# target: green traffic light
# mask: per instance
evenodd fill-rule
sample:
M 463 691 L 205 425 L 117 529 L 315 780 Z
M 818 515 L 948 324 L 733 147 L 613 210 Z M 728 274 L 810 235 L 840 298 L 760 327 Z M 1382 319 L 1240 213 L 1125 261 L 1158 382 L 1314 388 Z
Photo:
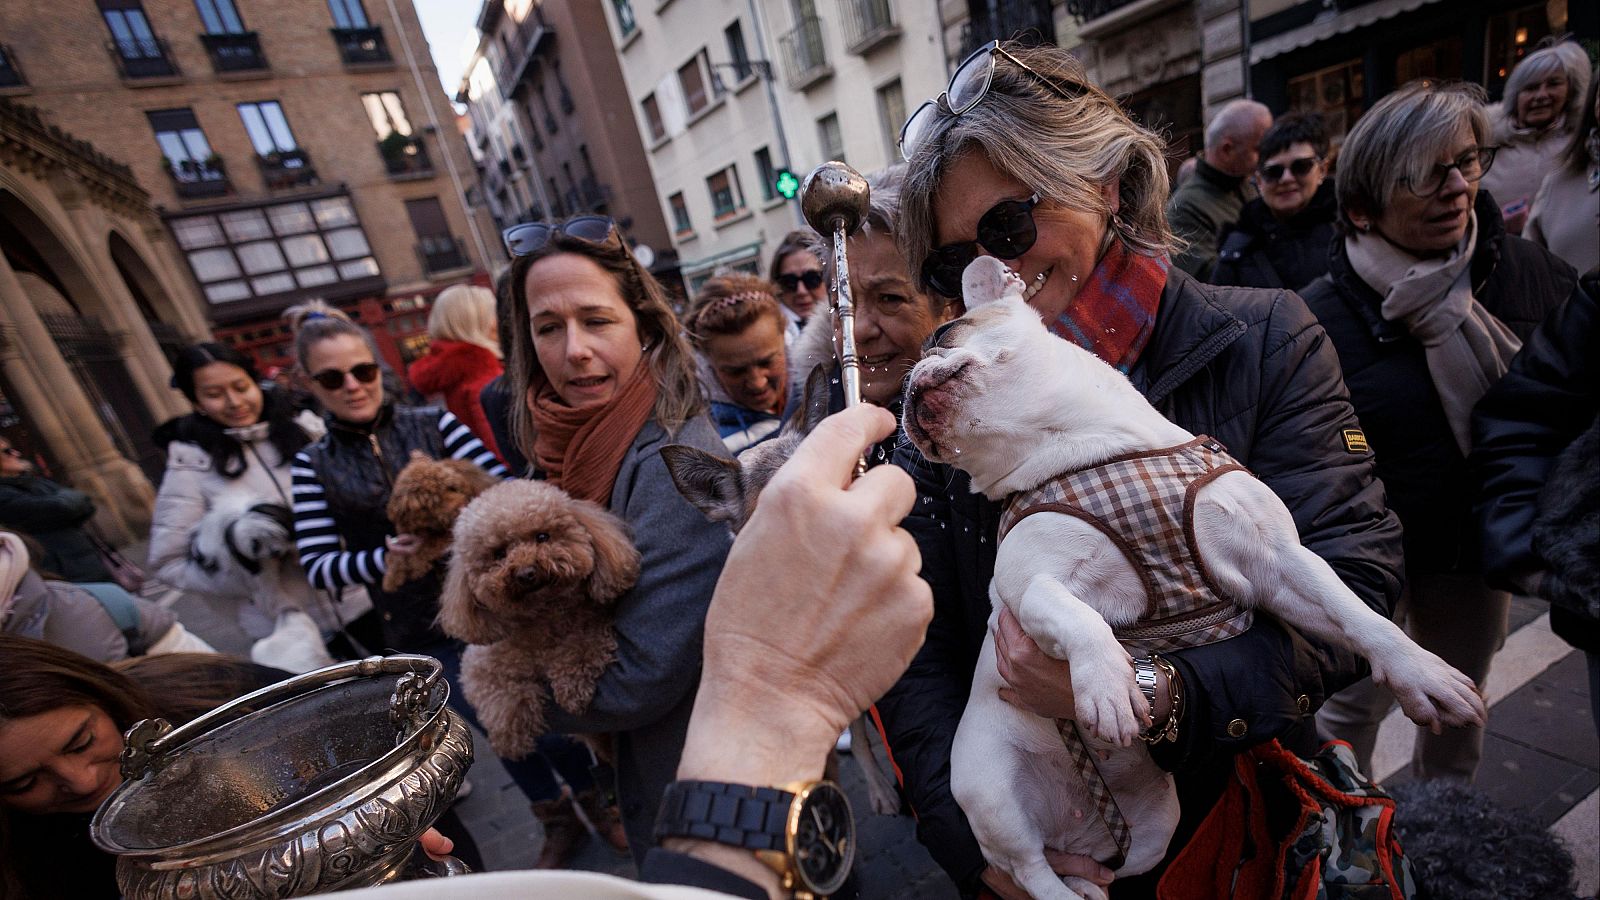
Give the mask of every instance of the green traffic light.
M 798 192 L 801 185 L 800 180 L 790 171 L 786 169 L 780 169 L 777 175 L 774 184 L 777 193 L 786 199 L 793 199 Z

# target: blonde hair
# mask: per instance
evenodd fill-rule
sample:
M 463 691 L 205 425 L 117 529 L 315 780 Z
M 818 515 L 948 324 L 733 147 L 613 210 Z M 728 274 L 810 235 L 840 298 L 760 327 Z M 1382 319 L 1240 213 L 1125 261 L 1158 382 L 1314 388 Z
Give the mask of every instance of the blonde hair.
M 486 288 L 470 284 L 460 284 L 445 288 L 435 298 L 427 323 L 427 329 L 430 339 L 455 341 L 472 344 L 490 350 L 499 359 L 502 354 L 496 334 L 496 303 L 494 293 Z
M 370 331 L 354 322 L 346 313 L 319 299 L 314 299 L 284 310 L 282 317 L 288 321 L 294 336 L 294 352 L 296 361 L 301 371 L 310 374 L 307 362 L 310 348 L 321 341 L 342 335 L 351 335 L 359 338 L 366 343 L 375 361 L 387 371 L 383 358 Z
M 924 261 L 935 247 L 933 204 L 941 183 L 955 163 L 970 153 L 981 153 L 997 171 L 1024 184 L 1057 205 L 1107 217 L 1110 231 L 1132 251 L 1151 256 L 1169 253 L 1175 244 L 1163 211 L 1169 192 L 1164 139 L 1134 122 L 1110 95 L 1088 81 L 1081 64 L 1069 53 L 1056 47 L 1026 48 L 1014 42 L 1002 42 L 1002 48 L 1037 73 L 1037 77 L 998 54 L 988 94 L 969 111 L 955 117 L 942 104 L 908 166 L 901 193 L 900 245 L 908 266 L 922 289 L 929 289 L 921 274 Z M 1119 182 L 1120 211 L 1114 218 L 1101 186 L 1116 178 Z M 1072 99 L 1064 98 L 1038 79 L 1081 88 Z

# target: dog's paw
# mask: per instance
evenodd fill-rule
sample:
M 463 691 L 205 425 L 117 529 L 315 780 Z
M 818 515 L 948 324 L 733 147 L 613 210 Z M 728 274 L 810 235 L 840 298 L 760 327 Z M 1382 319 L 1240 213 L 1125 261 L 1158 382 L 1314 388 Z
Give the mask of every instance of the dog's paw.
M 1109 651 L 1090 661 L 1072 660 L 1072 677 L 1075 709 L 1078 722 L 1089 729 L 1098 739 L 1128 747 L 1149 724 L 1149 706 L 1137 685 L 1129 656 L 1117 646 L 1114 653 Z
M 1394 695 L 1406 716 L 1417 724 L 1432 727 L 1436 731 L 1445 726 L 1484 725 L 1487 718 L 1486 704 L 1476 685 L 1465 675 L 1434 654 L 1417 647 L 1415 652 L 1388 666 L 1374 665 L 1374 680 L 1388 688 Z
M 550 688 L 555 702 L 565 711 L 575 714 L 580 714 L 586 711 L 593 697 L 596 687 L 595 679 L 580 677 L 550 678 Z

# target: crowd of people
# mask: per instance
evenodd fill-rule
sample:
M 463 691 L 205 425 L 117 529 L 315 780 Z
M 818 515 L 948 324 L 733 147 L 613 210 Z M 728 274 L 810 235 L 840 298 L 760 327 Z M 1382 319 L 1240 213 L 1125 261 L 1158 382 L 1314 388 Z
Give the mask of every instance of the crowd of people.
M 679 443 L 727 459 L 784 432 L 818 367 L 831 377 L 831 409 L 844 409 L 827 287 L 837 268 L 831 244 L 801 230 L 780 240 L 767 273 L 719 273 L 680 311 L 606 216 L 520 224 L 504 232 L 511 265 L 494 290 L 465 284 L 439 293 L 429 319 L 430 349 L 399 379 L 365 328 L 321 301 L 290 309 L 297 390 L 263 379 L 250 359 L 221 343 L 194 344 L 173 358 L 173 384 L 194 410 L 157 430 L 167 456 L 149 539 L 149 577 L 222 609 L 253 642 L 248 660 L 225 658 L 117 575 L 118 556 L 92 533 L 90 497 L 40 476 L 5 442 L 0 455 L 0 886 L 5 896 L 52 896 L 69 869 L 74 897 L 117 896 L 109 859 L 87 841 L 88 815 L 121 783 L 114 764 L 124 728 L 151 714 L 179 722 L 255 687 L 335 661 L 390 650 L 440 658 L 459 712 L 476 721 L 459 688 L 462 645 L 438 628 L 443 563 L 395 589 L 383 586 L 390 563 L 420 546 L 388 519 L 395 478 L 414 455 L 465 461 L 495 479 L 536 477 L 622 517 L 640 554 L 639 579 L 615 604 L 616 653 L 582 714 L 547 703 L 550 732 L 527 759 L 504 761 L 546 830 L 538 867 L 565 866 L 591 829 L 653 878 L 763 897 L 774 884 L 748 854 L 699 839 L 658 844 L 651 829 L 674 780 L 706 777 L 771 785 L 820 775 L 828 747 L 857 713 L 872 706 L 921 841 L 964 895 L 1027 896 L 986 860 L 950 788 L 951 745 L 989 627 L 1001 505 L 971 491 L 965 473 L 924 459 L 897 430 L 904 380 L 938 327 L 961 315 L 961 272 L 980 254 L 1007 260 L 1048 329 L 1116 368 L 1173 423 L 1215 439 L 1285 502 L 1304 542 L 1365 602 L 1484 687 L 1505 634 L 1512 590 L 1550 600 L 1555 630 L 1586 652 L 1600 729 L 1600 538 L 1588 533 L 1600 504 L 1597 289 L 1600 285 L 1600 72 L 1571 40 L 1531 53 L 1513 72 L 1497 105 L 1477 85 L 1413 82 L 1380 99 L 1340 138 L 1318 117 L 1236 100 L 1213 115 L 1191 174 L 1174 190 L 1165 145 L 1058 49 L 990 43 L 957 68 L 946 93 L 915 111 L 900 136 L 906 162 L 869 175 L 871 209 L 847 246 L 862 399 L 871 410 L 835 415 L 778 475 L 737 539 L 680 495 L 661 449 Z M 1261 614 L 1243 635 L 1160 654 L 1148 752 L 1176 780 L 1182 816 L 1167 861 L 1184 849 L 1218 801 L 1236 755 L 1270 739 L 1307 756 L 1327 737 L 1349 740 L 1364 771 L 1391 700 L 1373 686 L 1363 660 Z M 1007 701 L 1046 718 L 1072 719 L 1071 674 L 1003 610 L 992 628 Z M 1420 735 L 1414 773 L 1469 783 L 1481 757 L 1482 728 Z M 1111 884 L 1107 861 L 1052 851 L 1056 872 Z M 1167 864 L 1114 883 L 1115 898 L 1155 896 Z M 438 823 L 469 863 L 480 862 L 460 821 Z M 573 734 L 610 735 L 613 755 L 603 766 Z M 865 448 L 870 470 L 852 484 L 855 454 Z

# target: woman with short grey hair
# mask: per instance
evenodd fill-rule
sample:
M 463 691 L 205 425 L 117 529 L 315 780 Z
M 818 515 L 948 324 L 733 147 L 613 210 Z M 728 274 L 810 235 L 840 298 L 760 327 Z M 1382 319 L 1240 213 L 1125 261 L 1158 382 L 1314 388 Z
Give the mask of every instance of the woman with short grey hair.
M 1542 248 L 1505 232 L 1498 206 L 1479 185 L 1498 164 L 1479 86 L 1415 83 L 1382 99 L 1356 123 L 1343 144 L 1336 181 L 1344 238 L 1334 246 L 1328 274 L 1301 292 L 1331 338 L 1367 440 L 1378 449 L 1377 472 L 1403 525 L 1407 588 L 1395 613 L 1413 638 L 1483 686 L 1491 659 L 1506 635 L 1509 595 L 1484 583 L 1471 512 L 1476 488 L 1465 462 L 1471 447 L 1470 415 L 1475 404 L 1504 373 L 1525 338 L 1552 308 L 1578 290 L 1575 271 Z M 1351 742 L 1363 770 L 1368 772 L 1377 729 L 1393 700 L 1366 680 L 1325 704 L 1318 721 L 1329 735 Z M 1412 770 L 1419 776 L 1471 780 L 1481 754 L 1482 728 L 1462 728 L 1439 734 L 1420 732 Z
M 1581 45 L 1568 39 L 1532 52 L 1515 67 L 1507 80 L 1502 101 L 1493 110 L 1493 142 L 1500 147 L 1494 171 L 1483 179 L 1483 187 L 1496 199 L 1511 234 L 1521 234 L 1533 199 L 1545 175 L 1559 167 L 1559 159 L 1581 117 L 1580 106 L 1589 81 L 1590 62 Z
M 1304 544 L 1324 558 L 1369 605 L 1386 613 L 1399 591 L 1399 529 L 1373 476 L 1372 455 L 1340 435 L 1359 432 L 1332 349 L 1305 305 L 1291 291 L 1209 287 L 1170 265 L 1172 238 L 1164 214 L 1168 185 L 1162 139 L 1132 121 L 1112 97 L 1088 81 L 1073 56 L 1057 48 L 991 42 L 961 64 L 945 93 L 917 108 L 901 133 L 908 164 L 901 206 L 900 250 L 921 288 L 957 298 L 963 269 L 980 254 L 1004 258 L 1027 284 L 1026 297 L 1055 335 L 1083 346 L 1122 372 L 1163 414 L 1196 434 L 1209 434 L 1276 491 L 1293 513 Z M 994 568 L 999 506 L 971 492 L 965 474 L 929 463 L 907 446 L 894 459 L 914 476 L 921 496 L 905 526 L 915 535 L 935 598 L 935 618 L 916 662 L 878 706 L 918 821 L 918 835 L 965 892 L 985 885 L 1004 897 L 1020 896 L 1018 887 L 986 864 L 948 785 L 951 742 L 965 705 L 991 609 L 986 589 Z M 1310 754 L 1312 734 L 1291 730 L 1330 691 L 1364 674 L 1348 653 L 1314 645 L 1267 616 L 1229 641 L 1154 654 L 1136 644 L 1127 648 L 1155 685 L 1150 749 L 1157 763 L 1177 774 L 1182 817 L 1170 853 L 1175 855 L 1212 806 L 1238 752 L 1273 737 Z M 1074 716 L 1067 663 L 1047 657 L 1004 612 L 995 626 L 999 668 L 1020 708 L 1055 719 Z M 1106 883 L 1114 874 L 1094 859 L 1046 854 L 1058 871 Z M 1118 881 L 1118 891 L 1153 894 L 1159 869 Z M 1040 392 L 1052 389 L 1041 372 Z

